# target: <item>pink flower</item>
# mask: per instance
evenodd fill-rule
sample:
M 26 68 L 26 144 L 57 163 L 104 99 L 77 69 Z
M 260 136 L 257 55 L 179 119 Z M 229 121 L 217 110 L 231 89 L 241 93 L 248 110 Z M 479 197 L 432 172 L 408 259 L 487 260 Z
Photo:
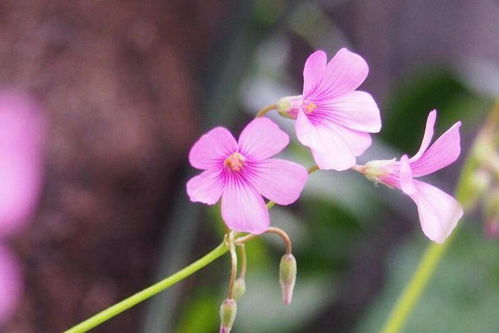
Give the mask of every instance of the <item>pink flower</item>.
M 0 96 L 0 236 L 4 236 L 18 231 L 28 219 L 35 207 L 41 184 L 41 140 L 43 130 L 40 115 L 35 108 L 25 96 L 3 92 Z
M 371 139 L 369 133 L 376 133 L 380 131 L 381 127 L 380 113 L 376 103 L 369 93 L 356 90 L 366 78 L 368 73 L 368 65 L 362 57 L 348 50 L 343 48 L 327 63 L 326 53 L 322 51 L 317 51 L 310 55 L 305 64 L 304 71 L 304 86 L 302 95 L 282 98 L 278 103 L 280 113 L 296 119 L 296 131 L 299 142 L 311 148 L 316 163 L 322 169 L 345 170 L 355 165 L 356 157 L 361 155 L 371 144 Z
M 431 174 L 453 163 L 460 156 L 460 140 L 459 129 L 462 122 L 457 122 L 430 146 L 433 135 L 437 111 L 433 110 L 429 114 L 424 135 L 420 149 L 410 160 L 407 155 L 403 155 L 400 161 L 390 160 L 371 161 L 362 167 L 358 167 L 359 171 L 363 172 L 367 177 L 390 187 L 399 188 L 416 203 L 420 221 L 424 234 L 430 239 L 441 244 L 450 234 L 457 224 L 458 220 L 463 216 L 463 210 L 460 204 L 451 196 L 439 189 L 427 183 L 414 179 Z
M 192 201 L 213 205 L 222 197 L 222 216 L 229 229 L 257 234 L 264 232 L 269 227 L 269 218 L 268 211 L 262 196 L 281 205 L 288 205 L 297 200 L 303 188 L 307 178 L 307 170 L 301 166 L 291 162 L 279 159 L 268 159 L 287 146 L 289 138 L 277 125 L 267 118 L 258 118 L 249 123 L 242 132 L 237 142 L 229 131 L 222 127 L 215 128 L 203 136 L 195 143 L 190 152 L 189 159 L 192 166 L 205 171 L 189 180 L 187 184 L 187 193 Z
M 22 290 L 22 280 L 19 265 L 15 258 L 9 253 L 9 251 L 2 246 L 0 246 L 0 325 L 6 322 L 13 313 L 20 299 Z

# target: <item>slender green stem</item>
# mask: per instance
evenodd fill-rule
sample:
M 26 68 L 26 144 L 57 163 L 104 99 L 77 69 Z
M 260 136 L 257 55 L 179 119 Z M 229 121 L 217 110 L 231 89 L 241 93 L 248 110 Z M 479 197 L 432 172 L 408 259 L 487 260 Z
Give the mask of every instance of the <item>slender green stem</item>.
M 193 263 L 179 271 L 157 283 L 123 300 L 100 312 L 86 320 L 67 330 L 63 333 L 79 333 L 86 332 L 95 327 L 140 303 L 168 288 L 191 275 L 202 268 L 206 266 L 224 254 L 229 250 L 229 244 L 223 243 Z M 273 207 L 275 203 L 270 201 L 266 204 L 269 209 Z M 309 169 L 309 173 L 315 172 L 318 168 L 314 166 Z M 244 243 L 233 239 L 232 245 Z M 269 106 L 267 112 L 276 107 Z M 236 255 L 236 270 L 237 268 L 237 253 Z M 235 253 L 235 251 L 231 251 L 231 254 Z M 235 261 L 232 255 L 233 262 Z M 249 236 L 245 236 L 241 238 L 244 238 Z
M 224 254 L 228 251 L 228 247 L 224 242 L 204 256 L 188 266 L 159 282 L 139 292 L 108 308 L 64 332 L 65 333 L 79 333 L 86 332 L 128 309 L 166 289 L 189 276 L 212 262 Z
M 256 114 L 255 118 L 263 117 L 265 114 L 273 110 L 275 110 L 279 107 L 275 104 L 271 104 L 263 108 Z
M 242 244 L 237 244 L 239 249 L 241 261 L 240 268 L 239 278 L 243 279 L 244 280 L 246 275 L 247 267 L 247 257 L 245 245 L 244 243 L 240 243 Z
M 414 274 L 404 289 L 391 312 L 384 326 L 380 332 L 385 333 L 396 333 L 400 331 L 405 323 L 409 315 L 421 296 L 423 291 L 428 283 L 445 252 L 449 246 L 453 238 L 454 233 L 442 244 L 431 243 L 427 248 Z
M 269 227 L 266 232 L 267 233 L 273 233 L 277 235 L 281 238 L 284 243 L 286 247 L 286 254 L 291 254 L 292 252 L 292 243 L 290 238 L 287 233 L 283 230 L 279 228 L 273 227 Z
M 229 248 L 231 259 L 231 271 L 229 283 L 227 299 L 234 299 L 234 284 L 237 277 L 238 260 L 236 251 L 235 246 L 235 235 L 234 231 L 230 231 L 228 236 Z
M 291 240 L 287 234 L 287 233 L 282 230 L 282 229 L 274 227 L 269 227 L 264 233 L 264 234 L 271 233 L 278 235 L 283 241 L 285 245 L 286 249 L 286 254 L 291 254 L 292 252 L 292 244 Z M 261 236 L 261 234 L 255 235 L 257 234 L 248 234 L 246 235 L 241 237 L 236 240 L 236 245 L 244 245 L 244 243 L 260 236 Z

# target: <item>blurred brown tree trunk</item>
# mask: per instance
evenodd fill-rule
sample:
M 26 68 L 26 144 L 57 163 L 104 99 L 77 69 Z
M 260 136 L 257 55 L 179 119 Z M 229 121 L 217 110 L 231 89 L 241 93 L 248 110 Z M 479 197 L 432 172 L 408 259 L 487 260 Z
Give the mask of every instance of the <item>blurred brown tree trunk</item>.
M 49 137 L 47 141 L 46 184 L 35 221 L 24 235 L 15 240 L 15 249 L 25 266 L 26 294 L 19 311 L 6 328 L 6 332 L 59 332 L 146 285 L 156 255 L 161 218 L 168 209 L 168 196 L 174 183 L 176 169 L 183 164 L 188 146 L 197 132 L 196 116 L 199 108 L 198 80 L 194 74 L 199 70 L 214 39 L 216 28 L 225 10 L 221 0 L 193 1 L 130 1 L 4 0 L 0 2 L 0 86 L 19 88 L 36 96 L 48 115 Z M 127 313 L 96 330 L 100 332 L 137 332 L 140 308 Z

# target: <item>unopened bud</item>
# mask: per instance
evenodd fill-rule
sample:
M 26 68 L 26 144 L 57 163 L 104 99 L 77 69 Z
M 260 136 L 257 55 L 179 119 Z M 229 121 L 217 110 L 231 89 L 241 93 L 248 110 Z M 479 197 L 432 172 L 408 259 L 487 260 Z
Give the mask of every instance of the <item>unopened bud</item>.
M 485 196 L 484 205 L 485 228 L 487 236 L 494 238 L 499 238 L 499 187 L 496 187 Z
M 297 270 L 297 265 L 295 257 L 291 254 L 285 254 L 281 259 L 280 264 L 280 268 L 279 273 L 282 296 L 283 303 L 286 305 L 290 304 L 292 300 L 294 287 L 295 286 Z
M 231 330 L 235 320 L 237 312 L 237 305 L 234 299 L 227 298 L 223 302 L 220 308 L 220 318 L 221 322 L 220 329 L 219 333 L 229 333 Z
M 294 119 L 296 119 L 300 107 L 302 106 L 303 102 L 303 98 L 302 94 L 297 96 L 290 96 L 284 97 L 278 100 L 277 105 L 279 114 L 284 117 Z
M 234 281 L 233 291 L 234 298 L 237 302 L 244 294 L 246 289 L 245 280 L 243 278 L 239 278 Z
M 358 171 L 362 172 L 369 180 L 376 182 L 389 175 L 393 172 L 394 167 L 396 164 L 395 159 L 390 160 L 378 160 L 370 161 Z

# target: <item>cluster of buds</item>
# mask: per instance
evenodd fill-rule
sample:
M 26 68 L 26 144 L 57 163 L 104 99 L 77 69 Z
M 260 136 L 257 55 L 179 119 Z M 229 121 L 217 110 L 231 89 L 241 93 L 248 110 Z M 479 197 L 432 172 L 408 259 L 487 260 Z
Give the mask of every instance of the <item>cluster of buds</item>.
M 230 232 L 225 238 L 231 254 L 231 273 L 228 294 L 220 306 L 220 333 L 229 333 L 235 321 L 237 310 L 237 303 L 246 292 L 246 284 L 245 280 L 246 268 L 246 252 L 244 242 L 256 237 L 255 235 L 244 236 L 236 240 L 234 236 L 234 232 Z M 292 253 L 292 246 L 290 238 L 283 230 L 271 226 L 265 233 L 273 233 L 279 235 L 286 245 L 286 252 L 281 258 L 279 266 L 279 281 L 281 288 L 283 304 L 288 305 L 292 302 L 294 287 L 296 282 L 297 268 L 296 260 Z M 242 259 L 238 278 L 237 276 L 238 258 Z M 240 257 L 237 256 L 236 245 L 240 250 Z
M 471 149 L 470 155 L 463 172 L 466 176 L 458 192 L 465 210 L 470 211 L 474 210 L 477 206 L 481 206 L 482 212 L 484 219 L 484 231 L 487 236 L 493 238 L 499 238 L 499 152 L 498 148 L 499 140 L 499 104 L 498 102 L 482 127 L 479 131 Z

